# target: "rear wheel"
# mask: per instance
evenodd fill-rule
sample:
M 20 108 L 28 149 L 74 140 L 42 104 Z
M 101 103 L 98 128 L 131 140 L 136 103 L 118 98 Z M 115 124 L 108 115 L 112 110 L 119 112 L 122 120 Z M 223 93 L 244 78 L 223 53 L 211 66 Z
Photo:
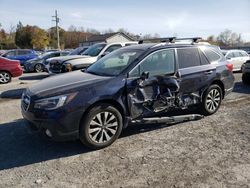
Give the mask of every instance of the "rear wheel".
M 100 104 L 100 105 L 93 107 L 89 112 L 83 119 L 80 126 L 80 134 L 79 136 L 82 143 L 91 148 L 96 149 L 100 149 L 108 146 L 112 144 L 119 136 L 122 130 L 122 117 L 120 113 L 117 109 L 112 106 L 108 104 Z
M 242 82 L 246 85 L 250 85 L 250 74 L 244 73 L 242 75 Z
M 11 80 L 11 76 L 8 72 L 2 71 L 0 73 L 0 84 L 5 84 L 10 82 Z
M 202 114 L 207 115 L 211 115 L 215 113 L 219 108 L 222 100 L 222 92 L 221 88 L 217 85 L 211 85 L 205 92 L 203 95 L 203 97 L 201 105 Z
M 40 64 L 36 64 L 34 68 L 36 72 L 43 72 L 44 68 L 42 64 L 38 63 Z

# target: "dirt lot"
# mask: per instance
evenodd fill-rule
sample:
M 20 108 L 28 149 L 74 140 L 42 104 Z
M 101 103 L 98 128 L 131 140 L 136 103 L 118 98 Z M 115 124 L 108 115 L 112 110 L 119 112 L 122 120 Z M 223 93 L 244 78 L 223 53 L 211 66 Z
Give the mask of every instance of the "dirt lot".
M 0 86 L 0 181 L 0 187 L 250 187 L 250 88 L 241 84 L 241 74 L 237 72 L 235 90 L 224 101 L 220 109 L 216 114 L 197 121 L 181 123 L 172 126 L 160 125 L 142 125 L 130 127 L 124 131 L 121 137 L 110 147 L 97 151 L 91 151 L 81 145 L 80 141 L 61 143 L 52 142 L 27 129 L 20 113 L 20 97 L 24 88 L 40 79 L 44 78 L 47 74 L 25 74 L 19 79 L 14 79 L 12 83 Z

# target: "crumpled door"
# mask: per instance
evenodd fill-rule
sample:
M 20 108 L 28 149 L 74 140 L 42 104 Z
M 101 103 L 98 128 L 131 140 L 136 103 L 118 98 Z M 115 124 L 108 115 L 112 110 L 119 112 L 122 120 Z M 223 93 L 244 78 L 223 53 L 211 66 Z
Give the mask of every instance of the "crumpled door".
M 175 107 L 176 103 L 176 97 L 179 91 L 179 85 L 176 77 L 172 76 L 154 76 L 144 80 L 140 78 L 135 79 L 127 80 L 127 97 L 129 110 L 131 115 L 133 119 L 150 115 L 160 112 L 164 111 L 168 111 L 170 108 Z

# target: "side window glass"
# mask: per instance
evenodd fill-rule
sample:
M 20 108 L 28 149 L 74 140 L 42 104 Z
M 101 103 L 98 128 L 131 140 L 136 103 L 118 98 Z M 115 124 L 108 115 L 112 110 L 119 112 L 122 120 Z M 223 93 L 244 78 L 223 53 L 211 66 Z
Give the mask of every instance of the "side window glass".
M 212 50 L 208 48 L 205 48 L 204 51 L 209 61 L 212 62 L 217 61 L 221 58 L 220 55 L 219 55 L 215 52 Z
M 205 65 L 209 64 L 209 62 L 207 58 L 201 50 L 199 50 L 200 54 L 200 57 L 201 65 Z
M 109 47 L 104 51 L 110 53 L 113 51 L 118 49 L 122 47 L 121 45 L 113 45 Z
M 135 68 L 130 74 L 130 77 L 139 76 L 144 72 L 149 72 L 149 75 L 152 76 L 158 75 L 171 74 L 175 72 L 175 59 L 174 50 L 163 50 L 154 53 L 150 55 L 140 63 L 140 65 Z
M 177 49 L 178 57 L 179 67 L 180 69 L 185 68 L 193 67 L 196 66 L 200 66 L 200 61 L 199 52 L 197 48 L 187 48 L 183 49 Z
M 241 57 L 240 53 L 238 52 L 233 52 L 235 58 L 236 57 Z
M 225 57 L 228 59 L 234 58 L 234 56 L 233 52 L 231 52 Z
M 15 51 L 9 51 L 11 52 L 7 52 L 5 55 L 5 57 L 8 57 L 15 56 Z

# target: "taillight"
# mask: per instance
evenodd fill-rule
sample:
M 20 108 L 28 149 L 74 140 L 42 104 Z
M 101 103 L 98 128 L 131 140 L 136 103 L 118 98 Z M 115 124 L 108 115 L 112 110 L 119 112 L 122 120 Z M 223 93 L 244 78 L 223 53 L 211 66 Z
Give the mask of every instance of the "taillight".
M 228 70 L 228 71 L 232 72 L 233 70 L 233 64 L 229 63 L 227 64 L 226 65 L 226 66 Z

